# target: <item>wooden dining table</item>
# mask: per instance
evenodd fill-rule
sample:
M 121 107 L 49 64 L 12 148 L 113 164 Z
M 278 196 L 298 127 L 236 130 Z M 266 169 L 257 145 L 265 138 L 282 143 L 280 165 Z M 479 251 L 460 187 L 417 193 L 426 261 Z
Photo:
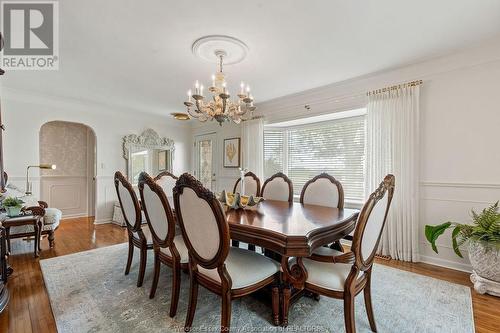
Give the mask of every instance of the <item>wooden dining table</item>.
M 288 312 L 292 295 L 292 289 L 299 292 L 303 290 L 307 276 L 307 272 L 300 259 L 290 267 L 289 262 L 290 257 L 304 258 L 311 255 L 315 249 L 339 240 L 354 230 L 359 211 L 355 209 L 342 209 L 313 205 L 270 200 L 262 201 L 255 209 L 232 209 L 226 208 L 226 216 L 230 229 L 231 239 L 259 246 L 278 255 L 280 259 L 283 273 L 282 277 L 283 283 L 281 318 L 281 325 L 288 326 Z

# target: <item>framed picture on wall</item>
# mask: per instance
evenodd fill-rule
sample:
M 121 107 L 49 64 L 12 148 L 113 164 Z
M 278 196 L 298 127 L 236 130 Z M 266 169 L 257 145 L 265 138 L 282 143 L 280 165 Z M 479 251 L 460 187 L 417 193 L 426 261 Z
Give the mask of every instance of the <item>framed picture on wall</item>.
M 226 168 L 236 168 L 240 167 L 240 138 L 229 138 L 224 140 L 223 154 L 223 166 Z
M 163 150 L 158 152 L 158 169 L 159 171 L 163 171 L 167 170 L 168 165 L 167 156 L 167 150 Z

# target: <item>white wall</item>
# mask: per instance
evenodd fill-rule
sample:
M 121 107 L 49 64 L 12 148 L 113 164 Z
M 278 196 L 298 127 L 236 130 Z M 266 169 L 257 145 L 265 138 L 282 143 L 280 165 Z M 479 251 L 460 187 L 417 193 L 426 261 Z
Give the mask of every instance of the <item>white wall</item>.
M 191 161 L 191 130 L 187 124 L 173 122 L 167 113 L 163 116 L 152 115 L 129 109 L 119 109 L 83 101 L 45 96 L 16 91 L 3 87 L 2 92 L 2 110 L 3 122 L 7 128 L 4 134 L 4 149 L 5 169 L 9 175 L 9 180 L 24 189 L 26 165 L 39 163 L 39 132 L 42 125 L 47 122 L 57 120 L 81 123 L 86 125 L 93 129 L 96 135 L 97 157 L 96 198 L 96 223 L 108 221 L 111 217 L 113 204 L 116 199 L 116 195 L 113 182 L 113 175 L 116 170 L 126 172 L 126 162 L 122 155 L 122 137 L 132 133 L 141 134 L 144 129 L 153 128 L 162 136 L 172 138 L 175 142 L 175 150 L 173 170 L 177 175 L 190 169 Z M 35 195 L 39 194 L 39 177 L 33 172 L 33 191 Z
M 367 103 L 366 92 L 394 84 L 420 79 L 424 81 L 421 92 L 421 148 L 420 175 L 421 205 L 420 252 L 422 261 L 466 271 L 470 270 L 469 259 L 460 259 L 452 251 L 449 234 L 443 236 L 438 242 L 439 255 L 434 253 L 426 242 L 423 232 L 425 224 L 435 224 L 450 220 L 468 222 L 470 208 L 481 209 L 500 199 L 500 155 L 499 151 L 500 103 L 500 37 L 474 46 L 467 50 L 398 69 L 377 73 L 257 104 L 259 114 L 264 114 L 266 123 L 287 120 L 363 107 Z M 224 125 L 217 133 L 221 138 L 235 132 Z M 305 103 L 312 107 L 309 111 L 304 108 Z
M 500 74 L 500 40 L 496 39 L 455 54 L 399 69 L 348 81 L 295 95 L 290 99 L 280 99 L 261 104 L 260 109 L 270 121 L 282 118 L 285 109 L 289 119 L 305 113 L 304 104 L 309 103 L 312 107 L 312 112 L 322 113 L 327 110 L 336 111 L 362 106 L 366 103 L 365 92 L 385 86 L 418 79 L 424 80 L 421 92 L 421 211 L 420 246 L 421 260 L 427 262 L 464 270 L 470 270 L 469 260 L 456 257 L 452 251 L 449 234 L 438 241 L 439 255 L 435 254 L 427 243 L 423 233 L 425 224 L 443 222 L 449 220 L 468 222 L 470 208 L 480 209 L 500 199 L 500 155 L 498 151 L 498 129 L 500 125 L 500 85 L 498 81 Z

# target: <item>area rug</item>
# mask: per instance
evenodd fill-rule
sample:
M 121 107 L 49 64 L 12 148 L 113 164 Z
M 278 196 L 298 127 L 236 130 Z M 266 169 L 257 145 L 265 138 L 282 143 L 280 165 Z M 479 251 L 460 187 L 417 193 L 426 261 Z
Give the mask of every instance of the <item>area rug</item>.
M 156 297 L 152 300 L 148 298 L 152 279 L 152 253 L 150 253 L 144 287 L 136 288 L 139 255 L 136 251 L 130 275 L 124 276 L 124 270 L 127 254 L 127 244 L 112 246 L 40 261 L 45 283 L 59 332 L 181 332 L 187 310 L 189 277 L 182 274 L 182 286 L 177 315 L 173 319 L 168 316 L 170 293 L 171 270 L 163 266 Z M 470 288 L 376 264 L 373 269 L 372 299 L 378 332 L 432 332 L 469 333 L 474 331 Z M 344 332 L 343 311 L 343 301 L 323 297 L 318 301 L 304 297 L 295 303 L 290 310 L 288 331 L 301 332 Z M 280 332 L 284 329 L 271 325 L 271 308 L 261 297 L 248 296 L 232 302 L 232 332 Z M 197 308 L 193 325 L 193 332 L 217 332 L 220 321 L 220 298 L 200 287 Z M 356 298 L 356 324 L 358 332 L 370 332 L 362 294 Z

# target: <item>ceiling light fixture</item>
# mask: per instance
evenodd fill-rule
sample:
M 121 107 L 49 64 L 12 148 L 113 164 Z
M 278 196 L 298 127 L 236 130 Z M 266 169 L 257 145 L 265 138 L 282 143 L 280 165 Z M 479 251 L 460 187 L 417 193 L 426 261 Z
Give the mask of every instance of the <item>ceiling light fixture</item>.
M 198 39 L 193 45 L 193 52 L 203 58 L 208 59 L 207 52 L 213 52 L 213 59 L 218 59 L 218 69 L 216 74 L 212 75 L 212 80 L 208 91 L 211 95 L 209 99 L 205 101 L 204 90 L 204 86 L 197 80 L 194 85 L 193 89 L 188 91 L 188 99 L 184 104 L 190 117 L 197 119 L 202 122 L 209 120 L 215 120 L 221 125 L 228 120 L 238 124 L 243 120 L 249 119 L 253 117 L 253 112 L 256 108 L 253 103 L 254 99 L 250 91 L 250 85 L 241 82 L 239 92 L 233 101 L 231 97 L 223 68 L 225 58 L 229 58 L 229 63 L 234 63 L 242 61 L 246 55 L 247 49 L 244 43 L 231 37 L 225 36 L 209 36 Z M 231 50 L 229 55 L 225 49 Z

